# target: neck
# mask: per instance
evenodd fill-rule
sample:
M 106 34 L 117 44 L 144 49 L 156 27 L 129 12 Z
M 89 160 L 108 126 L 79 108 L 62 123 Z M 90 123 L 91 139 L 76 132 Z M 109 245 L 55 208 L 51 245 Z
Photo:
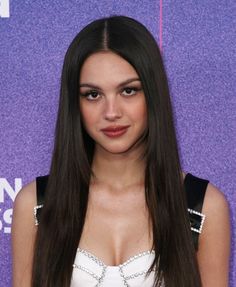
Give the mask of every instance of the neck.
M 144 184 L 145 174 L 145 160 L 140 159 L 141 149 L 131 152 L 127 153 L 113 154 L 104 150 L 100 148 L 96 147 L 93 160 L 92 167 L 95 176 L 93 179 L 94 183 L 103 183 L 114 187 L 118 189 L 128 187 L 133 185 L 137 185 Z

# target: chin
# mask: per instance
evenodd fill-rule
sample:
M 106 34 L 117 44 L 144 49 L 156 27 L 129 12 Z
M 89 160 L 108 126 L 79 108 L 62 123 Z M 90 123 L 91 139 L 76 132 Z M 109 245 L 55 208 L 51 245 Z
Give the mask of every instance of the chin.
M 102 150 L 108 153 L 115 154 L 113 155 L 118 154 L 123 154 L 129 151 L 131 149 L 128 147 L 129 148 L 125 147 L 122 148 L 121 146 L 117 147 L 108 147 L 100 146 Z
M 115 155 L 125 155 L 132 151 L 133 152 L 138 149 L 138 145 L 137 147 L 136 144 L 138 142 L 133 142 L 135 143 L 125 144 L 120 143 L 114 144 L 115 143 L 108 145 L 98 145 L 99 148 L 97 149 L 100 149 L 108 153 Z

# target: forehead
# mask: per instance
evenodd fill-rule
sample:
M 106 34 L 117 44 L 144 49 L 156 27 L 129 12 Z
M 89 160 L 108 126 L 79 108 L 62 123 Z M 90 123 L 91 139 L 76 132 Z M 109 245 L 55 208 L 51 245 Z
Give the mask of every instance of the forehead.
M 93 54 L 88 57 L 85 61 L 81 69 L 80 76 L 80 83 L 83 83 L 87 81 L 96 81 L 96 83 L 107 81 L 106 82 L 112 81 L 115 84 L 126 80 L 129 78 L 138 77 L 138 75 L 134 68 L 130 63 L 120 56 L 110 51 L 102 51 Z

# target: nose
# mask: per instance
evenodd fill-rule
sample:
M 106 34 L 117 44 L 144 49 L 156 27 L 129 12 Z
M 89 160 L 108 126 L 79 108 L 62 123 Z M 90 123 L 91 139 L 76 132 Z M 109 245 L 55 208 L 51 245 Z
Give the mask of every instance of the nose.
M 121 104 L 120 106 L 119 99 L 115 96 L 113 97 L 107 98 L 105 103 L 104 112 L 104 118 L 109 121 L 114 121 L 122 117 Z

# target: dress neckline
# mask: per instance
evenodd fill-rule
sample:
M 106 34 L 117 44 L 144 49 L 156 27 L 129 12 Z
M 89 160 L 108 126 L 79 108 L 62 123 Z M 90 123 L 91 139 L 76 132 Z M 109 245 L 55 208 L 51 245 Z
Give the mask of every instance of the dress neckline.
M 98 264 L 99 266 L 104 267 L 111 269 L 118 269 L 125 266 L 129 264 L 135 260 L 136 260 L 142 257 L 149 255 L 154 255 L 155 253 L 155 251 L 153 250 L 149 250 L 138 253 L 130 257 L 125 261 L 122 263 L 118 265 L 108 265 L 103 262 L 103 260 L 102 260 L 92 253 L 86 250 L 79 247 L 78 246 L 77 253 L 81 253 L 85 255 L 85 256 L 89 258 Z
M 148 255 L 155 255 L 155 251 L 153 250 L 148 250 L 141 252 L 138 253 L 130 257 L 125 261 L 122 263 L 118 265 L 107 265 L 99 258 L 95 255 L 89 251 L 85 249 L 78 247 L 77 249 L 77 253 L 81 253 L 95 262 L 100 266 L 105 267 L 111 269 L 118 269 L 127 265 L 133 261 L 141 257 Z M 191 173 L 186 173 L 184 178 L 183 181 L 185 185 L 186 179 L 190 174 Z

